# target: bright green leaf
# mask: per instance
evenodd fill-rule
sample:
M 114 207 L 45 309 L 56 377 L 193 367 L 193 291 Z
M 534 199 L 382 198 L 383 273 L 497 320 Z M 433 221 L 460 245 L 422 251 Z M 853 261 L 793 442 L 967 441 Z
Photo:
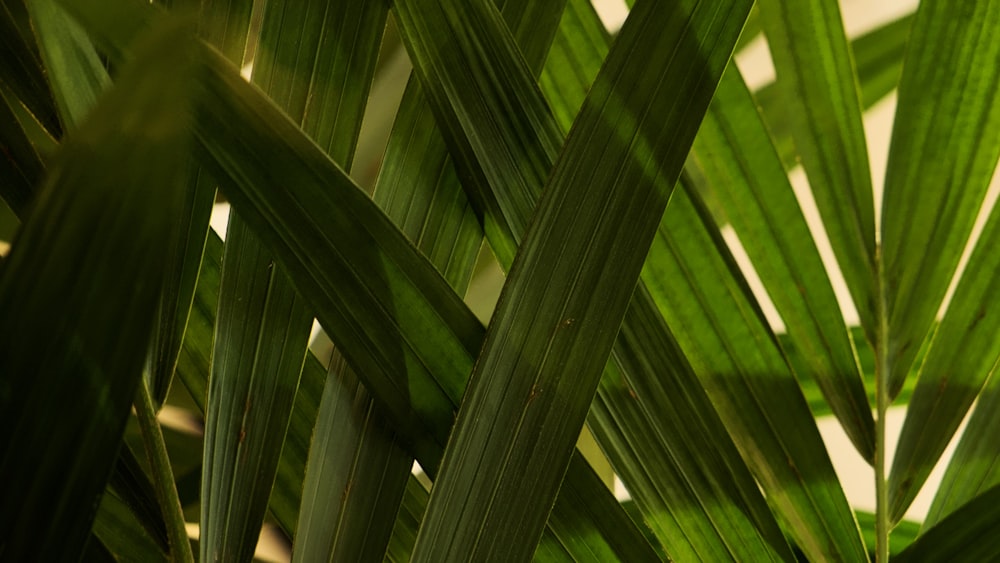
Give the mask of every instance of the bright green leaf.
M 928 0 L 921 3 L 914 22 L 901 81 L 886 178 L 882 220 L 882 249 L 888 331 L 889 392 L 893 397 L 901 387 L 922 341 L 926 336 L 954 272 L 1000 156 L 1000 106 L 996 95 L 1000 78 L 1000 4 L 993 2 Z

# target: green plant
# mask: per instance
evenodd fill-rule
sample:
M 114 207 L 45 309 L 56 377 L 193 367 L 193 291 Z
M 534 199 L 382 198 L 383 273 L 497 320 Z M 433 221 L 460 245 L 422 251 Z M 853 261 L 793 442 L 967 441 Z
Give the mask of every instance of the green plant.
M 750 0 L 638 0 L 622 30 L 612 39 L 585 0 L 456 0 L 190 1 L 2 0 L 0 71 L 0 194 L 19 226 L 0 269 L 0 558 L 126 560 L 251 559 L 265 517 L 292 539 L 292 559 L 305 560 L 795 560 L 927 559 L 987 560 L 1000 554 L 989 534 L 1000 521 L 995 427 L 999 312 L 993 295 L 1000 221 L 992 210 L 942 317 L 936 320 L 1000 155 L 1000 4 L 989 0 L 924 0 L 916 13 L 848 43 L 835 0 L 762 1 L 759 18 Z M 854 513 L 835 474 L 814 419 L 834 414 L 876 475 L 877 513 Z M 860 112 L 898 86 L 899 102 L 878 228 Z M 848 327 L 786 171 L 801 162 L 861 323 Z M 414 67 L 383 151 L 359 143 L 367 106 L 383 103 L 371 85 L 391 73 L 400 40 Z M 979 400 L 922 529 L 900 520 L 972 403 Z M 752 94 L 730 60 L 739 39 L 766 33 L 778 73 L 777 83 Z M 488 328 L 462 302 L 478 263 L 493 258 L 508 275 Z M 585 421 L 635 502 L 620 503 L 574 445 Z M 786 328 L 774 331 L 723 238 L 723 228 L 736 232 Z M 894 464 L 886 460 L 885 414 L 894 400 L 909 404 Z M 217 190 L 233 205 L 225 244 L 207 227 Z M 337 346 L 329 357 L 306 351 L 314 315 Z M 178 413 L 205 421 L 203 440 L 158 422 Z M 415 459 L 434 482 L 433 495 L 409 471 Z M 198 548 L 191 551 L 184 522 L 200 522 Z M 238 74 L 252 61 L 252 86 Z

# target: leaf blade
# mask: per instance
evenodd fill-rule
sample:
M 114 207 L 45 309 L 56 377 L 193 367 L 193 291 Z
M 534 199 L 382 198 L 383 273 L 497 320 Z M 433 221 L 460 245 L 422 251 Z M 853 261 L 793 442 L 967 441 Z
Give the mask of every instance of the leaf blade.
M 676 15 L 671 8 L 647 2 L 635 9 L 642 15 L 624 29 L 604 68 L 608 72 L 591 91 L 590 104 L 571 135 L 534 223 L 535 240 L 530 233 L 505 287 L 506 300 L 502 298 L 467 393 L 414 551 L 415 560 L 484 556 L 500 545 L 535 544 L 548 506 L 533 506 L 504 492 L 527 471 L 533 476 L 532 497 L 552 498 L 567 461 L 564 442 L 572 444 L 599 377 L 601 363 L 613 344 L 613 334 L 566 337 L 579 331 L 588 332 L 606 320 L 620 323 L 633 287 L 574 265 L 578 257 L 608 260 L 611 248 L 638 248 L 640 252 L 620 254 L 622 270 L 638 273 L 644 241 L 653 230 L 670 190 L 659 183 L 681 169 L 677 152 L 687 152 L 685 133 L 694 135 L 693 124 L 682 115 L 685 110 L 701 116 L 722 66 L 717 59 L 727 60 L 750 6 L 729 5 L 717 12 L 699 13 L 690 5 Z M 573 153 L 574 143 L 588 143 L 591 136 L 637 135 L 644 118 L 661 125 L 666 122 L 684 132 L 675 146 L 654 126 L 642 132 L 649 137 L 636 149 L 641 158 L 636 164 L 628 141 L 605 154 Z M 645 82 L 630 72 L 637 69 L 623 64 L 630 50 L 640 44 L 661 46 L 664 59 L 651 66 L 659 71 Z M 684 44 L 648 21 L 668 23 L 679 32 L 691 25 L 690 18 L 715 31 L 724 38 L 716 42 Z M 696 100 L 681 109 L 656 96 L 658 83 L 667 75 L 691 89 L 684 91 Z M 649 228 L 619 239 L 610 233 L 596 202 L 606 201 L 615 216 Z M 675 51 L 701 53 L 701 46 L 710 51 L 708 69 L 666 64 Z M 589 237 L 575 240 L 565 235 L 570 224 L 593 226 L 607 238 L 592 249 Z M 582 173 L 596 176 L 582 202 L 570 202 L 567 193 Z M 633 120 L 624 132 L 603 130 L 605 121 L 624 116 Z M 548 130 L 543 129 L 531 161 L 544 163 Z M 534 435 L 545 424 L 555 445 L 536 447 Z M 461 21 L 486 28 L 487 15 L 469 10 Z M 563 369 L 590 375 L 586 383 L 562 380 Z M 665 170 L 644 171 L 645 158 L 666 160 Z M 606 171 L 620 165 L 624 171 L 619 177 L 590 166 L 605 158 Z M 490 404 L 491 420 L 476 425 L 480 409 Z M 587 297 L 597 287 L 605 305 L 591 305 Z M 551 278 L 532 266 L 538 262 L 552 265 Z M 618 187 L 636 182 L 643 187 L 634 195 Z M 407 12 L 400 16 L 406 39 L 407 19 L 415 15 Z M 558 410 L 549 410 L 555 403 L 551 396 L 561 397 Z M 563 276 L 572 284 L 548 283 Z M 504 504 L 504 511 L 492 510 L 492 503 Z M 587 341 L 585 353 L 573 344 Z M 452 518 L 451 510 L 461 510 L 461 519 Z M 558 368 L 538 369 L 550 361 Z M 512 557 L 524 557 L 524 545 Z M 583 317 L 578 328 L 572 326 L 578 316 Z M 502 366 L 520 366 L 510 372 Z M 581 294 L 563 289 L 576 287 Z
M 761 4 L 761 15 L 778 76 L 778 86 L 783 94 L 782 101 L 792 118 L 792 133 L 833 249 L 869 340 L 874 341 L 877 325 L 875 315 L 877 299 L 874 206 L 871 179 L 852 55 L 847 43 L 838 3 L 834 0 L 814 0 L 790 3 L 777 0 L 769 0 Z
M 891 363 L 890 395 L 896 395 L 930 326 L 957 265 L 1000 154 L 1000 107 L 993 94 L 1000 83 L 1000 72 L 993 63 L 1000 54 L 997 30 L 1000 26 L 1000 7 L 987 3 L 961 3 L 923 2 L 917 12 L 899 89 L 899 98 L 887 169 L 882 222 L 882 232 L 889 338 L 888 358 Z M 948 48 L 930 48 L 932 42 Z M 935 158 L 944 154 L 950 155 L 948 159 Z
M 30 428 L 32 417 L 60 403 L 60 429 L 46 428 L 43 445 L 31 443 L 39 437 L 28 431 L 3 438 L 3 482 L 17 485 L 3 494 L 5 557 L 75 557 L 82 549 L 93 513 L 78 506 L 94 506 L 110 473 L 144 359 L 162 266 L 159 256 L 171 235 L 171 221 L 178 211 L 179 179 L 176 174 L 184 160 L 192 94 L 187 86 L 199 67 L 195 55 L 171 44 L 185 35 L 173 25 L 162 29 L 140 51 L 140 63 L 123 72 L 119 87 L 101 102 L 95 113 L 61 148 L 46 185 L 4 266 L 0 292 L 4 306 L 4 346 L 2 374 L 46 373 L 32 382 L 4 381 L 4 428 Z M 36 340 L 53 329 L 32 321 L 36 311 L 44 309 L 48 301 L 61 309 L 61 319 L 49 348 L 39 348 Z M 77 229 L 102 225 L 83 237 L 69 227 L 52 234 L 45 221 L 60 217 L 75 221 Z M 42 292 L 34 278 L 66 280 L 69 269 L 84 282 Z M 39 247 L 77 256 L 76 262 L 49 261 L 50 252 L 32 255 Z M 178 78 L 169 89 L 160 84 L 161 72 Z M 63 401 L 38 389 L 60 387 Z M 135 276 L 120 267 L 120 260 L 136 267 Z M 129 336 L 127 342 L 118 342 L 119 329 Z M 119 163 L 132 159 L 135 165 L 121 169 Z M 17 408 L 8 403 L 18 396 Z

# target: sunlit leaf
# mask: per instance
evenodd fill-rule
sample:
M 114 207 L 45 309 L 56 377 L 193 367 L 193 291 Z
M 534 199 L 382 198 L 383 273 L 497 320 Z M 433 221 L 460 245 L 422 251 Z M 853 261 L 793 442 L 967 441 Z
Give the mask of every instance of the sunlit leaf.
M 763 25 L 774 61 L 783 110 L 790 117 L 792 134 L 819 210 L 848 288 L 855 303 L 867 336 L 873 342 L 876 331 L 876 287 L 874 202 L 853 59 L 844 31 L 838 2 L 834 0 L 805 0 L 794 2 L 767 0 L 760 7 Z
M 882 218 L 882 248 L 888 330 L 889 391 L 893 396 L 901 387 L 916 354 L 933 321 L 968 238 L 1000 154 L 1000 105 L 995 94 L 1000 84 L 1000 67 L 994 63 L 1000 58 L 1000 5 L 993 2 L 945 2 L 932 0 L 921 2 L 914 22 L 899 89 L 899 98 L 888 163 Z

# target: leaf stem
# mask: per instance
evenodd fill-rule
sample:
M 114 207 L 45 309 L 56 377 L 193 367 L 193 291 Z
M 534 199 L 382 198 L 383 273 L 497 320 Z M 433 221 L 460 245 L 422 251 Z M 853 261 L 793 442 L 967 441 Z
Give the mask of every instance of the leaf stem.
M 194 563 L 194 557 L 186 530 L 184 518 L 162 432 L 156 417 L 156 412 L 146 378 L 142 377 L 134 404 L 145 450 L 152 469 L 154 486 L 165 522 L 172 559 L 181 563 Z
M 878 329 L 876 339 L 875 393 L 876 397 L 876 438 L 875 461 L 876 509 L 876 563 L 889 563 L 889 541 L 890 527 L 888 498 L 886 436 L 886 414 L 891 401 L 889 394 L 890 366 L 888 350 L 888 314 L 880 244 L 876 254 L 878 278 Z

